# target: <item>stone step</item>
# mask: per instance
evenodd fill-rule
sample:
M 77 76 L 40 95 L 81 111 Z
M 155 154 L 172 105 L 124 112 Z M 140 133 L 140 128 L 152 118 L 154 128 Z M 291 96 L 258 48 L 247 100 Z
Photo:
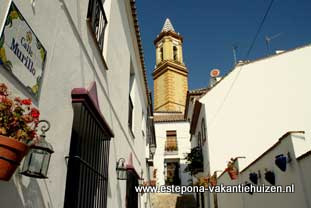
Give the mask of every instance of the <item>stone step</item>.
M 161 193 L 163 194 L 151 194 L 151 202 L 152 208 L 196 208 L 196 203 L 195 199 L 193 195 L 189 195 L 171 194 L 167 194 Z

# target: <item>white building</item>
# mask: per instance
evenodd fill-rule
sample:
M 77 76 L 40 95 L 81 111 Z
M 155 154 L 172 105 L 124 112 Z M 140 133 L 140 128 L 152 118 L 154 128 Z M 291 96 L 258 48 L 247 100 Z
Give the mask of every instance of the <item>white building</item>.
M 160 185 L 170 184 L 170 172 L 175 172 L 175 176 L 179 178 L 179 182 L 176 182 L 176 184 L 189 185 L 190 174 L 184 172 L 186 167 L 186 159 L 185 161 L 186 154 L 190 152 L 190 143 L 189 124 L 184 118 L 183 114 L 171 113 L 171 115 L 162 115 L 158 113 L 155 113 L 154 116 L 156 138 L 157 144 L 157 148 L 156 152 L 154 156 L 154 168 L 157 169 L 157 184 Z M 176 150 L 170 150 L 167 146 L 167 141 L 175 137 L 176 139 Z
M 311 121 L 311 113 L 310 109 L 311 99 L 309 93 L 311 86 L 309 79 L 311 74 L 308 59 L 311 54 L 311 45 L 301 47 L 249 62 L 239 63 L 232 71 L 211 87 L 207 88 L 205 93 L 193 100 L 193 102 L 188 101 L 189 110 L 186 117 L 191 120 L 191 125 L 190 130 L 192 134 L 192 140 L 200 138 L 199 134 L 206 130 L 206 142 L 202 143 L 204 168 L 203 175 L 214 174 L 214 173 L 225 169 L 230 158 L 245 157 L 244 159 L 239 159 L 239 169 L 242 170 L 257 158 L 271 146 L 276 143 L 278 138 L 286 132 L 294 130 L 300 130 L 305 132 L 305 138 L 304 145 L 294 153 L 297 158 L 309 151 L 311 146 L 311 133 L 310 129 Z M 206 208 L 208 203 L 213 204 L 214 199 L 211 196 L 204 199 Z M 193 147 L 197 142 L 192 142 Z M 194 111 L 190 109 L 197 109 Z
M 52 144 L 55 151 L 51 158 L 47 180 L 31 178 L 19 174 L 21 166 L 9 182 L 0 182 L 0 200 L 2 208 L 10 208 L 31 207 L 35 208 L 84 207 L 149 207 L 148 194 L 141 195 L 136 193 L 134 187 L 142 177 L 148 182 L 150 174 L 147 160 L 150 156 L 148 148 L 149 144 L 154 143 L 152 136 L 152 122 L 149 117 L 152 116 L 151 101 L 147 86 L 141 42 L 134 1 L 117 1 L 107 0 L 102 4 L 100 0 L 84 0 L 34 1 L 9 0 L 0 3 L 0 32 L 6 36 L 0 48 L 5 48 L 1 52 L 0 83 L 5 83 L 14 94 L 21 97 L 31 97 L 41 113 L 41 119 L 49 120 L 51 127 L 47 134 L 47 141 Z M 124 157 L 128 180 L 117 180 L 116 163 Z M 21 43 L 26 38 L 32 52 Z
M 285 134 L 273 145 L 248 165 L 245 169 L 241 170 L 239 177 L 235 180 L 231 180 L 227 172 L 223 172 L 218 179 L 219 184 L 233 185 L 240 184 L 250 184 L 255 187 L 248 193 L 217 193 L 217 206 L 225 208 L 228 207 L 268 207 L 266 208 L 280 207 L 289 208 L 294 207 L 305 208 L 310 207 L 311 191 L 311 181 L 309 178 L 311 171 L 311 150 L 301 155 L 301 149 L 304 149 L 304 146 L 308 145 L 303 132 L 289 132 Z M 289 193 L 260 193 L 261 191 L 258 187 L 265 185 L 271 187 L 274 179 L 270 180 L 271 174 L 274 175 L 275 185 L 280 185 L 284 188 L 281 190 Z M 278 155 L 281 155 L 286 158 L 286 166 L 283 170 L 278 167 L 275 162 Z M 250 177 L 253 173 L 255 176 Z M 255 191 L 257 186 L 258 192 Z M 300 155 L 298 158 L 296 154 Z M 266 176 L 268 172 L 270 175 Z M 253 183 L 251 180 L 252 177 Z

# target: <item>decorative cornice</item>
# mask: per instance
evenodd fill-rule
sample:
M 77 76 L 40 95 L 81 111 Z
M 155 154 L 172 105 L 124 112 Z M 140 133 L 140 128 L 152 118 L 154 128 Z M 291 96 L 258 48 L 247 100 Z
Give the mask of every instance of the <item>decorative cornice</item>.
M 187 68 L 183 65 L 178 64 L 171 61 L 166 61 L 161 65 L 160 65 L 155 69 L 154 70 L 152 74 L 154 79 L 163 73 L 169 70 L 171 70 L 181 74 L 182 75 L 187 76 L 188 72 Z
M 182 43 L 183 41 L 183 37 L 178 33 L 171 31 L 164 31 L 160 33 L 154 41 L 154 45 L 157 45 L 155 44 L 165 36 L 170 36 L 175 38 L 181 41 Z
M 88 89 L 82 88 L 74 88 L 71 93 L 72 101 L 72 103 L 83 103 L 89 110 L 93 112 L 94 115 L 108 134 L 110 137 L 114 137 L 114 134 L 102 114 L 99 107 L 97 93 L 96 86 L 96 82 L 93 82 L 91 88 L 87 90 Z

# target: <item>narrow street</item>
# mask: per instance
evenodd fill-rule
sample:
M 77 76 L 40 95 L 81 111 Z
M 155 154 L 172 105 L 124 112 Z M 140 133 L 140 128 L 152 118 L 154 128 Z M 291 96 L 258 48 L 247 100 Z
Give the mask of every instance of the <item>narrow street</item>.
M 193 196 L 194 195 L 190 195 L 170 194 L 151 194 L 151 202 L 152 208 L 196 208 L 196 202 Z

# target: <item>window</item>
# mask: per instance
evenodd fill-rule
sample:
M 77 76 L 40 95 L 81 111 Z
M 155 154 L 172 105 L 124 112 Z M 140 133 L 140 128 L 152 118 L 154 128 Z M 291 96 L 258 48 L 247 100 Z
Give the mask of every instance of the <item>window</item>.
M 130 72 L 129 89 L 129 99 L 128 116 L 128 125 L 133 136 L 133 123 L 134 117 L 133 119 L 134 113 L 134 104 L 132 99 L 134 96 L 135 95 L 134 88 L 135 75 L 134 70 L 132 63 L 131 62 L 130 68 Z
M 205 143 L 206 139 L 206 127 L 204 118 L 203 117 L 201 124 L 202 139 L 203 145 Z
M 130 95 L 129 98 L 129 107 L 128 114 L 129 112 L 128 119 L 128 125 L 130 129 L 131 131 L 133 127 L 132 121 L 133 123 L 133 103 Z
M 178 55 L 177 51 L 177 47 L 175 46 L 173 46 L 173 56 L 175 61 L 177 61 L 177 53 Z
M 74 114 L 70 148 L 68 159 L 68 168 L 65 195 L 64 208 L 82 208 L 86 207 L 90 208 L 101 207 L 105 208 L 107 205 L 108 171 L 109 163 L 109 150 L 110 140 L 113 135 L 106 123 L 97 110 L 92 101 L 84 96 L 85 97 L 79 97 L 78 101 L 74 102 L 73 105 Z
M 87 19 L 89 21 L 91 29 L 94 35 L 94 37 L 96 41 L 100 51 L 103 51 L 104 35 L 105 29 L 107 24 L 107 20 L 103 6 L 103 4 L 102 0 L 89 0 L 89 4 L 88 8 Z
M 172 131 L 167 131 L 166 133 L 167 135 L 165 147 L 165 151 L 177 151 L 178 149 L 177 144 L 176 131 L 174 130 Z
M 164 58 L 163 57 L 163 47 L 161 47 L 160 52 L 160 56 L 162 62 Z

